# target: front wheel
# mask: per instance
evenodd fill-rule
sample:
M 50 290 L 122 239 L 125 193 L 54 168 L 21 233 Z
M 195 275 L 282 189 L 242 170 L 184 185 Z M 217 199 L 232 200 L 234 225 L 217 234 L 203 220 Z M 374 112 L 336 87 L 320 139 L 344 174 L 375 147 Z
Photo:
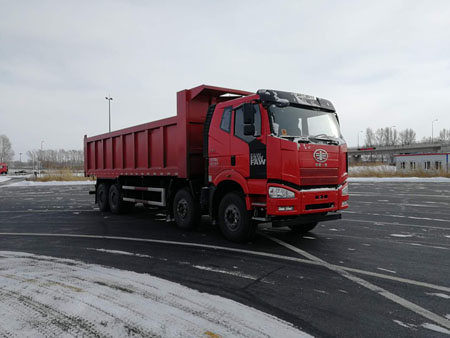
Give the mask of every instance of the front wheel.
M 296 234 L 304 234 L 312 230 L 317 226 L 318 222 L 312 222 L 314 223 L 310 223 L 301 225 L 295 225 L 289 226 L 289 227 L 291 231 L 292 232 Z
M 177 226 L 182 229 L 191 229 L 198 225 L 200 221 L 200 215 L 199 210 L 191 193 L 185 188 L 181 188 L 183 189 L 178 190 L 175 196 L 173 203 L 173 213 Z
M 219 206 L 218 223 L 223 234 L 228 240 L 236 242 L 245 242 L 251 239 L 255 232 L 256 226 L 252 221 L 250 216 L 246 209 L 245 201 L 241 194 L 234 192 L 232 192 L 225 195 L 221 201 Z

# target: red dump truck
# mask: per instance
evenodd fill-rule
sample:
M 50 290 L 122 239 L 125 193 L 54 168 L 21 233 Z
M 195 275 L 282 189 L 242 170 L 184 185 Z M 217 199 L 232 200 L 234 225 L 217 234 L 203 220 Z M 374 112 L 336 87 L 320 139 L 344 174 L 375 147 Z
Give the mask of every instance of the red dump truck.
M 7 163 L 2 163 L 4 162 L 0 163 L 0 175 L 7 175 L 8 173 L 8 167 Z
M 128 210 L 138 203 L 159 207 L 165 210 L 168 220 L 174 220 L 180 228 L 191 228 L 198 224 L 202 215 L 208 215 L 216 222 L 227 239 L 242 242 L 249 240 L 260 222 L 270 222 L 274 227 L 287 226 L 297 233 L 309 232 L 320 222 L 342 218 L 338 211 L 348 207 L 348 173 L 347 147 L 340 132 L 338 117 L 330 101 L 303 94 L 263 89 L 255 93 L 211 86 L 203 85 L 177 93 L 177 116 L 96 136 L 84 138 L 85 175 L 97 177 L 95 196 L 100 210 L 120 213 Z

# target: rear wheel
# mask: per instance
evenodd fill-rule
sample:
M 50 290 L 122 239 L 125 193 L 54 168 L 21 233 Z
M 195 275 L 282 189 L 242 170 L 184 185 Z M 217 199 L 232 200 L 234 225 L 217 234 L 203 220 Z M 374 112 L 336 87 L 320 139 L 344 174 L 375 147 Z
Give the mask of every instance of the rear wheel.
M 105 183 L 100 183 L 97 189 L 97 202 L 100 211 L 105 212 L 110 210 L 109 203 L 109 185 Z
M 177 226 L 182 229 L 191 229 L 195 227 L 200 221 L 200 215 L 199 210 L 191 193 L 185 188 L 178 190 L 175 196 L 173 204 L 173 213 Z
M 109 189 L 109 203 L 110 209 L 112 213 L 117 214 L 121 213 L 126 210 L 126 206 L 124 201 L 122 199 L 122 193 L 120 187 L 120 185 L 116 183 L 116 184 L 111 185 Z
M 295 225 L 289 226 L 289 227 L 291 231 L 292 232 L 296 234 L 303 234 L 308 232 L 312 230 L 317 226 L 318 222 L 315 222 L 306 224 L 299 225 Z
M 218 217 L 219 226 L 224 236 L 229 240 L 236 242 L 245 242 L 251 239 L 255 232 L 256 228 L 256 224 L 253 223 L 247 210 L 246 209 L 245 201 L 241 194 L 236 192 L 232 192 L 225 195 L 221 201 L 219 206 Z

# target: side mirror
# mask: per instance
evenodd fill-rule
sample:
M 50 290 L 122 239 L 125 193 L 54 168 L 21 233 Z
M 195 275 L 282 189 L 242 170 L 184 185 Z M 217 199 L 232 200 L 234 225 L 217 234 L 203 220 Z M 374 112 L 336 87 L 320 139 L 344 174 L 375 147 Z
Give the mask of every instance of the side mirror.
M 254 136 L 255 132 L 255 126 L 252 124 L 246 124 L 248 125 L 244 125 L 244 135 L 247 136 Z
M 252 103 L 245 103 L 243 106 L 244 120 L 244 124 L 246 125 L 250 125 L 254 124 L 254 115 L 255 111 Z

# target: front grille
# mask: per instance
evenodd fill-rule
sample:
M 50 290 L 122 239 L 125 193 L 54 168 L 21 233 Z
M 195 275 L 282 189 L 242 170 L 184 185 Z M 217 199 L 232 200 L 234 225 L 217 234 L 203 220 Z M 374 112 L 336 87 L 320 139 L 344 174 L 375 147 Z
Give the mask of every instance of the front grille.
M 300 183 L 302 186 L 333 185 L 338 185 L 338 168 L 300 168 Z
M 305 210 L 312 210 L 325 209 L 332 208 L 334 205 L 334 203 L 323 203 L 321 204 L 310 204 L 305 206 Z

